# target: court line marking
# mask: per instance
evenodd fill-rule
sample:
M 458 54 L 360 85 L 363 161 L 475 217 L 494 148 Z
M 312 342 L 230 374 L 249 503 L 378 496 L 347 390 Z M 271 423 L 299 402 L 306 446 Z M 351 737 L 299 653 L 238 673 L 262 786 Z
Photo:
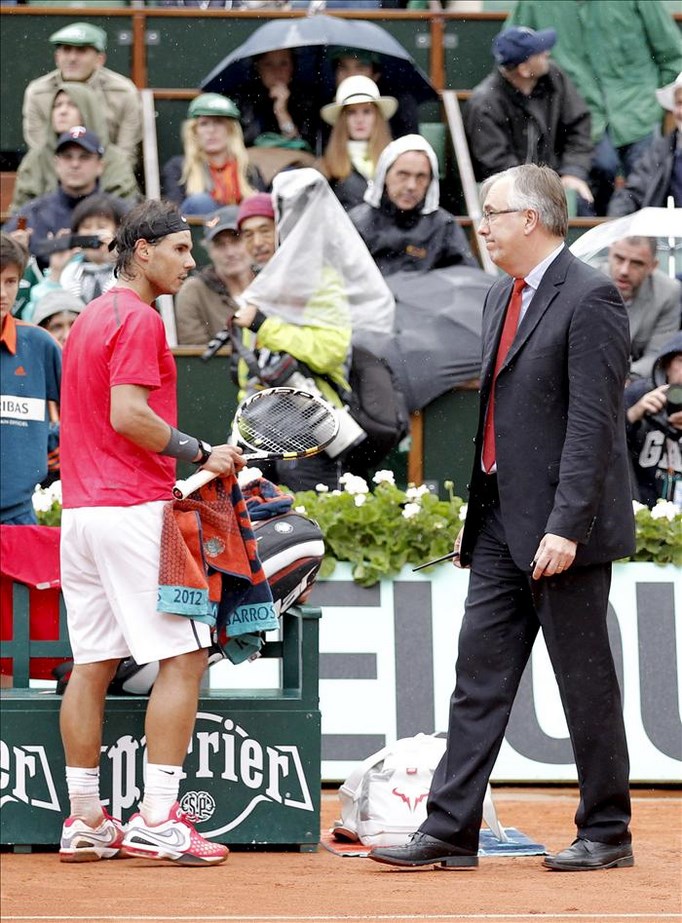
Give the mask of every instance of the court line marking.
M 389 923 L 399 923 L 403 921 L 470 921 L 528 921 L 528 913 L 518 914 L 430 914 L 387 914 L 297 915 L 223 915 L 217 916 L 121 915 L 93 916 L 60 915 L 3 915 L 2 921 L 37 921 L 53 923 L 57 921 L 83 921 L 87 923 L 167 923 L 338 923 L 370 923 L 374 921 Z M 682 913 L 549 913 L 539 912 L 531 914 L 533 921 L 610 921 L 645 920 L 649 923 L 666 920 L 682 920 Z

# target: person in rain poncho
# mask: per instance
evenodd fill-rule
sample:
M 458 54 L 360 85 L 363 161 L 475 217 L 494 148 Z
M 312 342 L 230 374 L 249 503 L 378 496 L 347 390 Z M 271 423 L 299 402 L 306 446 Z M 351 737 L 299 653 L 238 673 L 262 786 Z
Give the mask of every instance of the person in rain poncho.
M 454 265 L 476 266 L 466 236 L 451 214 L 439 206 L 438 161 L 431 145 L 419 135 L 413 134 L 396 139 L 384 149 L 379 159 L 375 175 L 364 196 L 364 203 L 353 208 L 349 215 L 383 275 L 387 276 L 402 270 L 421 272 Z
M 243 344 L 253 350 L 258 372 L 242 359 L 239 364 L 239 382 L 246 392 L 272 383 L 302 386 L 298 375 L 340 409 L 348 386 L 352 331 L 363 329 L 389 333 L 393 328 L 394 300 L 363 244 L 323 176 L 311 167 L 278 174 L 273 183 L 274 220 L 278 239 L 278 248 L 240 298 L 243 304 L 233 320 L 243 331 Z M 277 477 L 292 489 L 313 489 L 319 482 L 336 488 L 340 471 L 340 459 L 325 453 L 302 461 L 277 463 Z M 248 198 L 240 207 L 238 223 L 248 249 L 248 216 L 253 217 Z

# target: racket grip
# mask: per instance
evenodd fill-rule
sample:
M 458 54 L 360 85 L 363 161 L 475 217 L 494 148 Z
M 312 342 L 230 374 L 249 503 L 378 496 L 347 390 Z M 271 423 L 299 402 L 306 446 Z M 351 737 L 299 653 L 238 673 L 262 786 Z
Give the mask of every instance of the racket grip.
M 197 490 L 215 478 L 217 474 L 206 469 L 200 469 L 185 480 L 178 480 L 173 488 L 173 495 L 175 499 L 184 499 Z

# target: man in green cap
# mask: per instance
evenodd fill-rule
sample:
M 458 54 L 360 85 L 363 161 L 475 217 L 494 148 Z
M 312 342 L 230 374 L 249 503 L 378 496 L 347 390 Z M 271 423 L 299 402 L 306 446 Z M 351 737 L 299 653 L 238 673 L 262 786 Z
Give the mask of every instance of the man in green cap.
M 133 168 L 137 164 L 138 147 L 142 134 L 142 125 L 139 93 L 131 80 L 105 67 L 107 36 L 104 30 L 90 23 L 76 21 L 51 35 L 49 41 L 55 48 L 56 69 L 30 82 L 25 92 L 23 104 L 23 132 L 25 140 L 30 149 L 44 145 L 50 122 L 52 102 L 56 91 L 63 81 L 86 83 L 98 96 L 107 120 L 110 142 L 117 145 L 128 157 Z

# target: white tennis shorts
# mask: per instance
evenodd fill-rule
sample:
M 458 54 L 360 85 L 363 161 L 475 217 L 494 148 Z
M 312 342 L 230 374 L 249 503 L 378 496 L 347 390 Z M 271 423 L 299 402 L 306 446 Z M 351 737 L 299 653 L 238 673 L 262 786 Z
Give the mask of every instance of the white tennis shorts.
M 209 625 L 182 616 L 157 611 L 157 603 L 162 515 L 165 501 L 154 501 L 129 507 L 94 507 L 63 510 L 61 525 L 61 578 L 71 647 L 75 663 L 82 664 L 132 656 L 140 665 L 211 646 Z

